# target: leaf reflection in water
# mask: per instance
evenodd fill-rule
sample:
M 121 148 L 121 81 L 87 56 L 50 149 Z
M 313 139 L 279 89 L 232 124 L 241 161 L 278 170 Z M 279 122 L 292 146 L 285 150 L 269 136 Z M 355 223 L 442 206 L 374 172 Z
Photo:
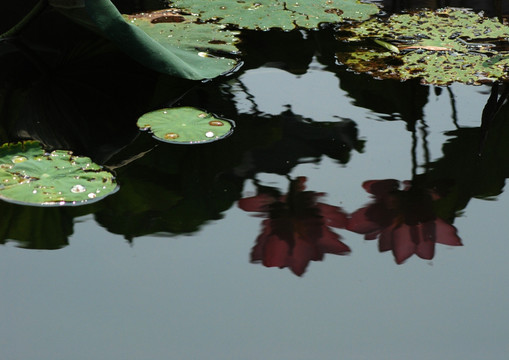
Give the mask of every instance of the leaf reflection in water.
M 385 180 L 371 180 L 363 183 L 363 187 L 366 191 L 374 196 L 374 202 L 354 212 L 351 216 L 346 227 L 348 230 L 365 235 L 365 239 L 370 240 L 378 238 L 379 251 L 383 252 L 391 250 L 397 264 L 401 264 L 414 254 L 423 259 L 431 260 L 434 256 L 436 243 L 452 246 L 462 246 L 461 240 L 457 235 L 457 228 L 436 216 L 432 203 L 440 196 L 436 193 L 420 187 L 412 187 L 410 182 L 404 182 L 404 190 L 399 190 L 400 182 L 391 178 Z
M 282 196 L 275 188 L 259 187 L 257 196 L 240 199 L 238 206 L 245 211 L 266 213 L 268 217 L 262 223 L 262 232 L 258 237 L 251 253 L 251 262 L 256 263 L 260 262 L 267 267 L 289 268 L 295 274 L 299 276 L 303 275 L 310 261 L 322 261 L 325 253 L 344 255 L 350 252 L 349 247 L 340 241 L 341 237 L 330 229 L 330 227 L 343 228 L 347 225 L 347 216 L 339 207 L 317 202 L 318 198 L 325 194 L 311 191 L 305 191 L 305 177 L 298 177 L 294 180 L 291 180 L 288 193 Z

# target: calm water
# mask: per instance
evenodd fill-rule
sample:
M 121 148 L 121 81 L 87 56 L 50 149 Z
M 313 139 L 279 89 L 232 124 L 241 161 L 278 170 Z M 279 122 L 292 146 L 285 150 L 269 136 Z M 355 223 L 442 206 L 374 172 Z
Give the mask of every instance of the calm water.
M 113 142 L 116 150 L 89 152 L 110 166 L 129 158 L 131 163 L 116 168 L 120 190 L 103 201 L 80 208 L 30 208 L 2 203 L 0 262 L 0 352 L 3 359 L 370 359 L 505 359 L 509 327 L 507 263 L 509 198 L 503 189 L 509 173 L 508 106 L 503 107 L 494 120 L 479 157 L 481 115 L 492 87 L 457 85 L 442 88 L 379 80 L 348 72 L 334 63 L 334 51 L 327 47 L 330 33 L 279 34 L 287 44 L 275 41 L 264 50 L 270 57 L 255 54 L 257 42 L 269 35 L 250 34 L 245 43 L 252 57 L 238 73 L 219 81 L 193 86 L 179 101 L 170 95 L 161 103 L 198 106 L 236 121 L 237 127 L 231 138 L 212 144 L 190 148 L 156 143 L 147 133 L 134 138 L 127 132 Z

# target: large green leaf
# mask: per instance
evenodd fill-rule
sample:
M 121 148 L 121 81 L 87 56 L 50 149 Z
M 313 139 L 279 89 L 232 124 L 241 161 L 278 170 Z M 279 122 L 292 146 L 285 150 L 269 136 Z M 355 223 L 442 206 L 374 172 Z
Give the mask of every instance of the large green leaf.
M 284 30 L 291 30 L 297 28 L 313 29 L 324 23 L 336 23 L 348 20 L 363 21 L 380 11 L 374 4 L 364 4 L 356 0 L 309 0 L 289 1 L 267 0 L 248 1 L 234 0 L 204 0 L 200 1 L 190 0 L 176 0 L 171 2 L 171 7 L 183 9 L 188 12 L 198 15 L 202 21 L 215 21 L 219 23 L 235 25 L 241 28 L 259 30 L 267 30 L 273 28 L 280 28 Z
M 190 107 L 180 107 L 178 108 L 170 108 L 157 110 L 143 115 L 139 118 L 137 123 L 140 128 L 146 130 L 150 130 L 155 138 L 165 142 L 181 144 L 189 144 L 206 143 L 218 140 L 230 135 L 233 129 L 232 123 L 225 119 L 217 118 L 210 114 L 198 109 Z
M 191 15 L 182 15 L 174 10 L 166 10 L 140 14 L 133 16 L 122 16 L 110 0 L 86 0 L 85 5 L 87 13 L 101 32 L 129 55 L 143 64 L 157 71 L 171 75 L 193 80 L 210 79 L 233 70 L 238 65 L 236 60 L 227 58 L 221 55 L 238 52 L 234 45 L 237 40 L 235 32 L 225 30 L 223 26 L 215 24 L 197 22 L 198 17 Z
M 509 52 L 496 47 L 497 43 L 506 41 L 509 36 L 509 28 L 494 19 L 489 19 L 465 9 L 446 8 L 434 11 L 423 11 L 415 13 L 393 15 L 387 20 L 374 19 L 359 25 L 354 25 L 348 28 L 349 35 L 347 39 L 351 41 L 374 40 L 369 46 L 360 48 L 353 52 L 345 52 L 337 53 L 338 60 L 355 71 L 369 73 L 375 77 L 405 80 L 413 78 L 421 78 L 423 83 L 439 85 L 446 85 L 452 82 L 461 82 L 469 84 L 477 84 L 508 79 L 507 72 L 509 65 Z
M 70 151 L 58 150 L 46 154 L 37 141 L 28 141 L 23 143 L 5 144 L 0 147 L 0 199 L 12 202 L 34 205 L 80 205 L 98 200 L 115 191 L 117 186 L 113 175 L 92 162 L 88 157 L 74 156 Z

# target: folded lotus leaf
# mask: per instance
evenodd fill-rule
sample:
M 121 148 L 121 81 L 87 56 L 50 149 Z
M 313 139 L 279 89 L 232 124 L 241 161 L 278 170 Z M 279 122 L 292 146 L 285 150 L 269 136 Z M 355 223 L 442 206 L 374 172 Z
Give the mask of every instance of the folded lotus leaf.
M 71 151 L 57 150 L 47 154 L 35 140 L 10 144 L 5 144 L 0 147 L 0 199 L 7 201 L 29 205 L 81 205 L 98 200 L 116 191 L 117 187 L 114 177 L 110 172 L 104 170 L 98 165 L 93 163 L 90 158 L 73 155 Z
M 207 23 L 198 23 L 195 15 L 182 15 L 172 10 L 165 10 L 128 16 L 122 16 L 110 0 L 87 0 L 85 4 L 86 11 L 102 34 L 113 42 L 129 55 L 146 66 L 154 70 L 171 75 L 193 80 L 210 79 L 231 71 L 239 65 L 235 59 L 227 58 L 221 55 L 234 53 L 238 51 L 233 44 L 238 41 L 236 32 L 225 30 L 222 25 Z
M 233 130 L 233 125 L 229 120 L 218 118 L 208 113 L 198 109 L 190 107 L 172 108 L 162 109 L 147 113 L 140 117 L 137 123 L 140 128 L 144 130 L 150 130 L 155 138 L 161 141 L 179 144 L 188 144 L 207 143 L 221 139 L 231 134 Z
M 386 20 L 374 19 L 357 26 L 353 25 L 347 28 L 349 35 L 339 40 L 362 41 L 373 40 L 369 46 L 359 47 L 358 51 L 336 53 L 339 62 L 358 72 L 366 72 L 378 78 L 390 78 L 404 80 L 419 78 L 426 84 L 445 85 L 455 82 L 478 84 L 508 79 L 507 70 L 509 66 L 509 52 L 496 46 L 501 43 L 506 43 L 509 36 L 509 28 L 495 19 L 491 19 L 465 9 L 447 8 L 434 11 L 423 11 L 410 14 L 394 14 Z M 379 44 L 390 44 L 394 49 L 387 46 L 376 46 L 375 41 Z
M 379 8 L 372 4 L 361 3 L 357 0 L 309 0 L 289 1 L 267 0 L 248 1 L 232 0 L 204 0 L 200 1 L 188 0 L 176 0 L 171 2 L 170 6 L 198 15 L 202 21 L 213 21 L 223 24 L 235 25 L 241 28 L 257 30 L 267 30 L 273 28 L 280 28 L 284 30 L 291 30 L 296 28 L 307 29 L 317 28 L 321 23 L 336 23 L 349 20 L 362 21 L 379 12 Z

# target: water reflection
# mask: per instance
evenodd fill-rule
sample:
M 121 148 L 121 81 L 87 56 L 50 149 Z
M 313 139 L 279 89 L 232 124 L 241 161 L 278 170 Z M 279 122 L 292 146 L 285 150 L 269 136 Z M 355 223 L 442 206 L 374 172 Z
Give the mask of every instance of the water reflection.
M 382 81 L 374 79 L 369 75 L 342 71 L 335 74 L 339 79 L 340 88 L 348 93 L 351 98 L 355 100 L 355 105 L 368 109 L 380 114 L 383 119 L 388 121 L 401 120 L 406 121 L 408 130 L 412 131 L 415 127 L 416 123 L 424 117 L 424 107 L 427 105 L 431 87 L 423 86 L 416 80 L 404 81 L 392 80 Z
M 430 260 L 435 256 L 435 243 L 451 246 L 461 246 L 462 242 L 457 233 L 457 229 L 446 220 L 437 215 L 435 202 L 440 199 L 442 192 L 440 188 L 428 189 L 410 181 L 400 182 L 393 179 L 365 181 L 362 185 L 365 190 L 373 196 L 373 202 L 349 214 L 339 207 L 317 201 L 324 193 L 305 191 L 306 176 L 290 180 L 288 192 L 283 195 L 277 188 L 259 185 L 256 181 L 257 195 L 240 199 L 238 205 L 243 211 L 256 212 L 267 218 L 262 223 L 262 230 L 251 253 L 251 263 L 261 263 L 267 267 L 289 268 L 293 273 L 299 276 L 303 275 L 310 261 L 321 261 L 326 253 L 340 255 L 350 253 L 350 248 L 340 241 L 341 237 L 329 228 L 344 229 L 364 235 L 366 240 L 378 240 L 378 247 L 380 252 L 392 251 L 397 264 L 401 264 L 414 254 L 423 259 Z
M 392 179 L 372 180 L 364 182 L 362 186 L 366 191 L 375 197 L 372 203 L 354 212 L 349 218 L 347 229 L 365 235 L 365 239 L 369 240 L 378 239 L 379 252 L 392 251 L 397 264 L 401 264 L 414 254 L 423 259 L 431 260 L 434 256 L 436 243 L 452 246 L 462 246 L 455 227 L 436 215 L 434 208 L 434 203 L 440 196 L 437 192 L 417 186 L 413 186 L 411 182 L 403 182 L 404 188 L 400 190 L 400 182 Z
M 255 116 L 250 119 L 252 126 L 260 127 L 262 121 L 273 128 L 278 133 L 269 144 L 258 144 L 246 151 L 241 162 L 234 170 L 235 174 L 239 176 L 249 178 L 260 172 L 273 173 L 284 175 L 289 173 L 297 165 L 306 162 L 318 162 L 322 156 L 327 156 L 343 164 L 349 163 L 352 150 L 362 151 L 364 142 L 358 138 L 358 130 L 355 122 L 348 120 L 329 122 L 318 122 L 295 113 L 289 107 L 279 115 L 272 116 L 255 112 Z M 244 121 L 245 127 L 248 121 Z M 255 120 L 256 124 L 251 122 Z
M 225 84 L 233 78 L 221 79 L 182 99 L 182 104 L 197 105 L 237 121 L 238 131 L 224 142 L 195 148 L 161 145 L 151 151 L 154 141 L 143 134 L 105 165 L 123 165 L 125 159 L 135 159 L 116 169 L 121 191 L 102 201 L 82 208 L 31 208 L 0 202 L 0 244 L 17 238 L 23 247 L 55 249 L 70 245 L 62 251 L 23 251 L 0 245 L 3 263 L 3 358 L 91 358 L 125 359 L 134 358 L 194 358 L 336 359 L 340 352 L 345 359 L 452 358 L 472 359 L 490 357 L 503 359 L 507 351 L 507 288 L 503 220 L 507 212 L 507 195 L 500 202 L 470 201 L 474 199 L 492 199 L 502 193 L 509 171 L 509 110 L 506 104 L 490 122 L 481 158 L 478 153 L 481 106 L 472 105 L 484 97 L 477 88 L 452 87 L 458 97 L 458 127 L 450 124 L 450 109 L 444 97 L 434 97 L 430 87 L 371 80 L 341 71 L 322 42 L 313 49 L 321 54 L 310 77 L 327 75 L 331 81 L 330 98 L 335 115 L 353 119 L 342 123 L 325 112 L 302 111 L 297 95 L 289 102 L 279 103 L 285 86 L 253 70 L 277 105 L 293 105 L 272 115 L 239 110 Z M 424 167 L 410 168 L 412 123 L 428 127 L 430 156 Z M 244 199 L 254 179 L 265 179 L 264 172 L 270 172 L 285 185 L 270 187 L 256 183 L 257 195 Z M 325 85 L 313 87 L 303 106 L 313 107 L 324 95 Z M 280 57 L 269 60 L 296 74 L 302 65 Z M 443 242 L 459 243 L 454 224 L 466 247 L 444 254 Z M 298 44 L 287 44 L 283 35 L 277 46 L 289 56 Z M 159 84 L 162 96 L 148 102 L 157 107 L 172 84 Z M 342 305 L 334 311 L 323 304 L 325 299 L 334 299 Z M 353 232 L 361 227 L 373 240 L 362 241 L 363 236 Z M 436 251 L 433 269 L 420 259 L 431 257 Z M 148 94 L 155 89 L 139 87 L 133 78 L 132 87 Z M 86 213 L 91 220 L 82 226 L 74 226 Z M 332 256 L 342 249 L 352 251 L 350 256 Z M 133 249 L 120 241 L 123 236 L 134 242 Z M 0 109 L 3 127 L 10 116 Z M 394 264 L 392 253 L 398 262 L 408 258 L 402 267 Z M 128 118 L 115 119 L 116 124 L 130 123 Z M 412 179 L 409 184 L 387 178 Z M 479 310 L 479 304 L 488 304 L 489 311 Z M 309 38 L 323 36 L 321 31 L 309 34 Z M 332 120 L 330 125 L 316 124 L 323 120 Z M 311 83 L 303 76 L 301 87 Z M 341 126 L 344 131 L 332 137 Z M 249 216 L 260 212 L 263 218 Z
M 487 140 L 489 131 L 496 116 L 501 109 L 506 100 L 509 98 L 509 87 L 507 84 L 501 85 L 495 82 L 492 86 L 491 94 L 487 101 L 482 113 L 481 124 L 481 136 L 479 144 L 479 155 L 481 156 L 483 152 L 484 147 Z
M 341 237 L 330 229 L 330 227 L 343 228 L 347 225 L 347 215 L 341 208 L 316 201 L 325 194 L 305 190 L 306 177 L 298 177 L 290 181 L 288 192 L 282 196 L 276 188 L 257 186 L 258 192 L 256 196 L 240 199 L 237 205 L 244 211 L 264 213 L 268 218 L 262 222 L 262 233 L 257 237 L 255 245 L 251 253 L 251 261 L 255 263 L 260 262 L 265 266 L 270 267 L 289 268 L 294 274 L 301 276 L 305 271 L 310 261 L 321 261 L 326 253 L 340 255 L 344 255 L 350 253 L 350 248 L 340 241 Z
M 367 75 L 350 73 L 335 63 L 335 52 L 346 45 L 335 40 L 333 28 L 312 32 L 244 32 L 241 46 L 246 58 L 245 66 L 231 78 L 220 78 L 207 83 L 189 84 L 143 70 L 87 33 L 76 39 L 76 47 L 57 47 L 65 57 L 45 54 L 45 73 L 32 65 L 25 55 L 17 53 L 0 57 L 0 64 L 13 71 L 2 73 L 0 95 L 7 94 L 0 107 L 2 115 L 0 135 L 6 141 L 24 137 L 39 138 L 49 147 L 67 147 L 98 159 L 117 171 L 121 191 L 101 202 L 79 210 L 31 209 L 2 204 L 5 230 L 0 241 L 15 239 L 27 247 L 52 249 L 66 246 L 76 217 L 93 213 L 98 225 L 131 241 L 137 237 L 156 234 L 167 236 L 196 233 L 211 220 L 217 220 L 238 201 L 241 209 L 265 213 L 263 229 L 251 254 L 251 260 L 268 266 L 287 267 L 297 275 L 302 275 L 311 261 L 321 260 L 325 253 L 342 254 L 351 251 L 330 228 L 345 228 L 378 240 L 380 251 L 393 251 L 397 263 L 401 263 L 414 254 L 425 259 L 433 258 L 436 243 L 456 246 L 461 244 L 452 223 L 473 197 L 488 198 L 501 194 L 507 176 L 509 123 L 503 120 L 509 115 L 504 95 L 494 86 L 481 127 L 462 128 L 457 123 L 453 92 L 448 87 L 456 130 L 449 132 L 441 154 L 431 162 L 428 149 L 424 145 L 425 165 L 419 168 L 416 159 L 416 141 L 404 156 L 412 157 L 412 183 L 401 189 L 397 180 L 367 181 L 363 186 L 374 198 L 373 203 L 353 212 L 348 221 L 344 220 L 347 215 L 335 206 L 317 202 L 322 193 L 304 190 L 304 177 L 292 178 L 287 193 L 257 184 L 258 196 L 240 199 L 245 184 L 263 172 L 288 176 L 300 165 L 310 163 L 318 167 L 323 159 L 333 159 L 336 167 L 348 167 L 353 153 L 361 153 L 372 140 L 360 131 L 360 124 L 373 120 L 404 120 L 415 141 L 418 123 L 426 134 L 425 108 L 433 105 L 431 88 L 416 81 L 378 81 Z M 281 69 L 297 78 L 317 69 L 339 80 L 335 90 L 354 104 L 355 116 L 339 111 L 328 119 L 302 115 L 294 102 L 273 115 L 261 111 L 249 87 L 241 82 L 244 73 L 261 67 Z M 233 136 L 221 142 L 201 147 L 185 148 L 164 144 L 156 147 L 151 137 L 141 136 L 130 142 L 137 133 L 133 123 L 137 115 L 165 104 L 199 107 L 235 120 L 238 126 Z M 266 80 L 264 91 L 280 97 L 282 89 Z M 248 109 L 239 105 L 235 96 L 240 93 L 247 99 Z M 27 222 L 34 224 L 31 233 L 21 231 Z M 447 192 L 436 191 L 436 184 L 447 184 Z M 52 39 L 53 30 L 46 28 L 45 40 Z M 482 137 L 482 158 L 477 150 Z M 320 97 L 321 87 L 311 90 Z M 393 141 L 390 133 L 384 141 Z M 386 7 L 396 4 L 387 0 Z
M 91 210 L 91 207 L 86 206 L 81 209 L 75 208 L 50 208 L 23 206 L 0 201 L 0 236 L 0 244 L 15 240 L 21 248 L 32 249 L 58 249 L 68 245 L 68 238 L 73 232 L 73 222 L 74 218 Z

